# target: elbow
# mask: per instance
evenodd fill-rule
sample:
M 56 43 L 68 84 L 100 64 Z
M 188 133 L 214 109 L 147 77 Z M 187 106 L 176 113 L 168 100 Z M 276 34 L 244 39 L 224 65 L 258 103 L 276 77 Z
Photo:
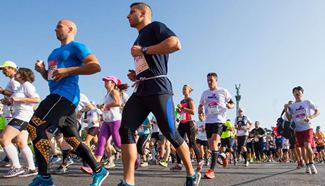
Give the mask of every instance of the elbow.
M 181 48 L 181 44 L 179 40 L 178 39 L 176 40 L 175 51 L 180 50 L 181 50 L 182 46 Z
M 97 63 L 94 69 L 95 73 L 101 72 L 101 66 L 98 64 Z

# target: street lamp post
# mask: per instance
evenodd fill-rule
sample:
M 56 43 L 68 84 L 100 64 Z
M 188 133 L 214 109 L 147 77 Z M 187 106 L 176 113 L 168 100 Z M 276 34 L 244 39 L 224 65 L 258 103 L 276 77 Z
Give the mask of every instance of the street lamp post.
M 236 114 L 238 117 L 239 113 L 239 103 L 241 98 L 240 91 L 239 93 L 240 87 L 241 86 L 239 83 L 238 87 L 235 83 L 236 93 L 235 97 L 236 99 Z

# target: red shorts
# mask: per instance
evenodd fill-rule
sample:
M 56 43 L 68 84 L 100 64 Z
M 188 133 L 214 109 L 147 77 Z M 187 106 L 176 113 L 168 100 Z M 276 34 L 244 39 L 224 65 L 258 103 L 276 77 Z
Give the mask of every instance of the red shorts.
M 297 143 L 297 147 L 304 147 L 304 143 L 306 143 L 304 142 L 312 144 L 314 140 L 313 139 L 313 130 L 311 127 L 310 129 L 303 131 L 295 132 L 296 139 Z

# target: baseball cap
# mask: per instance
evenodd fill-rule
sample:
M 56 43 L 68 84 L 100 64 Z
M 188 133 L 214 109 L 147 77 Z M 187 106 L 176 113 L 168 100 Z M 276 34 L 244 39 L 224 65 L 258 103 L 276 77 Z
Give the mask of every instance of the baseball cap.
M 8 61 L 4 61 L 2 65 L 1 64 L 0 69 L 3 69 L 5 67 L 11 67 L 16 69 L 17 67 L 17 65 L 12 61 L 6 60 Z
M 101 79 L 104 81 L 108 81 L 111 80 L 112 81 L 117 85 L 121 84 L 121 81 L 114 76 L 107 76 Z

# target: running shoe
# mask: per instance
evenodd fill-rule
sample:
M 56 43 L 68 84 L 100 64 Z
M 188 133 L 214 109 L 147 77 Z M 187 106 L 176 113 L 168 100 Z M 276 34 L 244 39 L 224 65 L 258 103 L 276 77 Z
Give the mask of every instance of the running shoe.
M 52 158 L 50 160 L 50 164 L 56 164 L 60 162 L 61 160 L 62 159 L 58 156 L 52 156 Z
M 224 168 L 226 168 L 228 164 L 228 159 L 226 158 L 223 159 L 223 164 L 222 164 Z
M 306 164 L 305 174 L 306 173 L 307 174 L 311 174 L 311 168 L 309 164 Z
M 68 168 L 68 166 L 61 165 L 56 169 L 55 169 L 53 173 L 56 174 L 64 174 L 68 172 L 67 166 Z
M 70 165 L 74 164 L 74 162 L 72 158 L 70 157 L 68 157 L 66 161 L 66 166 L 70 166 Z
M 40 175 L 39 175 L 32 180 L 32 181 L 33 182 L 28 185 L 29 186 L 54 186 L 54 181 L 53 183 L 52 177 L 46 178 L 44 178 Z
M 83 166 L 79 168 L 81 169 L 80 170 L 84 173 L 92 175 L 93 174 L 93 170 L 89 167 L 87 166 Z
M 0 161 L 0 167 L 11 167 L 11 165 L 10 161 L 5 158 L 4 160 Z
M 199 186 L 199 185 L 201 178 L 201 173 L 199 172 L 195 172 L 195 175 L 190 177 L 186 177 L 186 179 L 185 186 Z
M 213 170 L 212 169 L 208 169 L 205 174 L 205 177 L 209 179 L 211 179 L 215 178 L 215 174 Z
M 104 165 L 105 168 L 108 169 L 115 168 L 116 165 L 115 165 L 114 161 L 111 161 Z
M 315 163 L 313 163 L 309 165 L 311 170 L 312 175 L 313 174 L 317 174 L 318 172 L 314 164 Z
M 151 161 L 150 159 L 148 163 L 151 165 L 157 165 L 158 164 L 157 160 L 151 159 Z
M 160 166 L 167 168 L 168 166 L 168 162 L 164 160 L 160 160 L 159 163 Z
M 37 169 L 32 170 L 30 169 L 25 169 L 24 173 L 19 175 L 19 177 L 25 177 L 34 176 L 38 174 L 38 173 Z
M 2 176 L 5 178 L 9 178 L 17 176 L 24 173 L 25 172 L 24 168 L 11 168 L 7 173 Z
M 140 165 L 140 167 L 148 167 L 148 165 L 149 167 L 148 162 L 142 162 Z
M 182 169 L 182 165 L 180 164 L 176 164 L 175 166 L 170 168 L 171 171 L 181 171 Z
M 109 174 L 109 173 L 105 168 L 101 168 L 100 172 L 96 173 L 94 173 L 92 177 L 93 177 L 93 182 L 88 186 L 101 186 L 103 182 L 107 177 Z
M 124 180 L 120 180 L 122 181 L 116 186 L 135 186 L 133 185 L 127 184 Z
M 250 166 L 249 165 L 249 161 L 245 161 L 247 162 L 243 165 L 246 167 Z

